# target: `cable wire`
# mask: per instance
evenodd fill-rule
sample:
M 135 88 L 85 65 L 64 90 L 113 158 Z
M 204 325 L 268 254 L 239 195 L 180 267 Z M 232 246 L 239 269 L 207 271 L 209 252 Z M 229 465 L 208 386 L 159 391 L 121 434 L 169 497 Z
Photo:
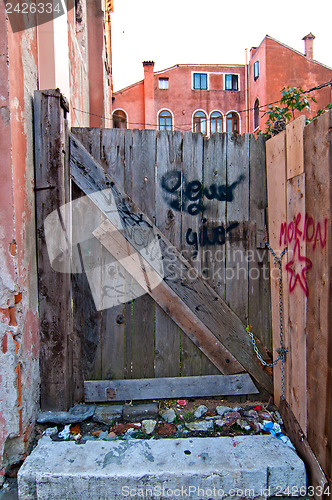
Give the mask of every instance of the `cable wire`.
M 239 114 L 248 112 L 256 109 L 260 109 L 280 103 L 282 101 L 282 97 L 281 99 L 271 102 L 267 104 L 261 105 L 257 107 L 253 107 L 241 110 L 235 112 Z M 305 94 L 330 86 L 332 87 L 332 80 L 321 84 L 306 90 L 299 92 L 299 96 Z M 73 106 L 73 109 L 79 112 L 100 118 L 105 120 L 112 121 L 114 117 L 107 117 L 79 109 Z M 172 125 L 172 130 L 187 131 L 192 131 L 192 123 L 187 123 L 180 126 Z M 126 124 L 129 125 L 136 125 L 153 127 L 158 129 L 158 124 L 152 123 L 131 122 L 127 121 Z M 201 120 L 206 123 L 208 120 L 208 118 Z M 188 129 L 183 127 L 191 127 Z

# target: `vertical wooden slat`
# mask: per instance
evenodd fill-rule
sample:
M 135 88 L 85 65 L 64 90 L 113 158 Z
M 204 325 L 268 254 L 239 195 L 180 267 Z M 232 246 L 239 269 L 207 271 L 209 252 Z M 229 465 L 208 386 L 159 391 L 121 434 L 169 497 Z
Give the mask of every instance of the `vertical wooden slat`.
M 67 409 L 72 402 L 72 351 L 70 343 L 73 329 L 72 322 L 70 273 L 58 272 L 52 269 L 49 259 L 45 240 L 44 223 L 47 216 L 70 201 L 70 185 L 68 145 L 68 132 L 64 109 L 61 104 L 62 97 L 59 91 L 35 91 L 34 98 L 35 173 L 36 205 L 37 221 L 36 219 L 39 286 L 39 309 L 41 344 L 40 358 L 41 380 L 41 407 L 48 410 L 57 409 Z
M 72 279 L 73 311 L 73 326 L 75 334 L 78 338 L 81 345 L 80 356 L 78 355 L 76 368 L 82 371 L 82 375 L 84 379 L 98 379 L 102 376 L 101 365 L 101 312 L 99 306 L 97 310 L 92 294 L 84 264 L 89 255 L 93 255 L 96 263 L 100 259 L 101 253 L 101 247 L 93 238 L 88 239 L 77 244 L 77 253 L 75 258 L 78 258 L 82 267 L 82 272 L 73 274 Z M 72 186 L 73 208 L 72 214 L 73 220 L 73 241 L 77 232 L 81 232 L 81 228 L 85 225 L 93 226 L 93 223 L 96 218 L 96 213 L 94 209 L 86 211 L 76 203 L 84 199 L 84 195 L 80 189 L 74 184 Z
M 126 373 L 125 368 L 125 304 L 118 305 L 104 309 L 102 313 L 102 379 L 124 378 Z M 105 170 L 119 185 L 122 189 L 124 187 L 125 169 L 125 138 L 123 131 L 115 129 L 102 129 L 101 132 L 100 150 L 101 160 Z M 103 266 L 105 265 L 110 256 L 103 246 L 102 253 Z M 107 272 L 105 268 L 103 272 Z
M 289 353 L 287 354 L 288 360 L 287 367 L 289 371 L 288 375 L 292 390 L 289 393 L 289 398 L 288 402 L 302 429 L 306 434 L 307 418 L 306 410 L 307 402 L 306 379 L 306 300 L 305 292 L 297 281 L 293 290 L 294 280 L 290 282 L 292 273 L 302 272 L 301 268 L 303 265 L 299 260 L 299 254 L 304 260 L 306 253 L 306 244 L 301 237 L 296 237 L 296 232 L 294 228 L 294 233 L 290 230 L 288 233 L 288 251 L 287 256 L 288 268 L 293 271 L 288 272 L 288 302 L 288 345 Z M 304 219 L 306 211 L 306 196 L 305 175 L 301 174 L 292 178 L 287 181 L 287 222 L 289 228 L 296 227 L 296 221 L 300 214 L 301 219 Z
M 252 327 L 252 331 L 261 341 L 268 350 L 272 353 L 272 338 L 271 311 L 270 307 L 271 301 L 270 281 L 269 277 L 270 273 L 269 252 L 265 245 L 265 231 L 267 207 L 267 193 L 265 139 L 261 135 L 256 141 L 254 136 L 250 136 L 250 184 L 249 207 L 250 218 L 249 229 L 249 252 L 248 256 L 249 264 L 248 312 L 248 319 L 249 323 Z
M 306 274 L 309 293 L 307 307 L 307 406 L 308 418 L 307 435 L 309 443 L 330 482 L 330 493 L 332 484 L 332 325 L 331 321 L 332 301 L 331 281 L 332 277 L 332 233 L 331 229 L 332 193 L 332 112 L 330 111 L 312 122 L 304 129 L 304 151 L 307 199 L 306 200 L 306 210 L 308 218 L 311 217 L 315 224 L 315 235 L 312 239 L 313 226 L 311 221 L 307 220 L 308 230 L 306 234 L 306 256 L 312 263 L 312 267 Z M 320 223 L 321 235 L 317 233 Z
M 201 274 L 220 296 L 225 299 L 225 264 L 226 260 L 225 256 L 226 220 L 226 201 L 220 194 L 225 193 L 226 183 L 226 168 L 227 134 L 214 134 L 209 139 L 205 138 L 204 143 L 203 184 L 203 208 L 202 217 L 204 221 L 203 227 L 206 232 L 206 238 L 204 234 L 204 244 L 202 248 L 201 263 Z M 202 375 L 214 374 L 218 373 L 216 367 L 204 356 L 202 356 Z
M 222 228 L 226 231 L 226 200 L 213 197 L 215 192 L 218 197 L 226 188 L 226 158 L 227 138 L 227 134 L 213 134 L 210 139 L 205 139 L 204 144 L 204 156 L 203 187 L 206 192 L 203 199 L 204 203 L 203 217 L 206 221 L 203 227 L 206 227 L 208 240 L 205 243 L 202 254 L 202 268 L 203 276 L 223 299 L 225 295 L 225 245 Z
M 269 242 L 272 248 L 278 256 L 284 248 L 283 242 L 279 242 L 280 237 L 281 221 L 287 222 L 286 187 L 286 132 L 284 131 L 266 142 L 266 153 L 268 202 L 269 206 L 268 212 L 269 230 Z M 278 355 L 276 349 L 280 347 L 279 307 L 279 284 L 278 280 L 279 276 L 278 269 L 275 268 L 273 258 L 270 258 L 271 270 L 271 295 L 273 335 L 273 357 L 275 360 Z M 287 273 L 283 270 L 283 318 L 284 316 L 283 328 L 285 347 L 289 344 L 288 331 L 288 288 Z M 281 364 L 280 362 L 273 368 L 274 384 L 274 399 L 276 404 L 279 404 L 281 392 Z M 285 385 L 286 392 L 285 394 L 286 400 L 289 401 L 290 374 L 289 369 L 288 356 L 287 358 L 285 376 L 286 374 Z M 283 257 L 283 268 L 287 261 L 287 256 Z
M 306 119 L 307 118 L 303 115 L 287 125 L 286 130 L 286 138 L 287 150 L 286 154 L 287 172 L 287 179 L 290 179 L 304 173 L 304 155 L 303 132 L 305 125 Z
M 132 345 L 133 323 L 133 301 L 125 303 L 124 309 L 125 319 L 125 327 L 124 350 L 124 374 L 125 378 L 132 378 Z M 124 136 L 124 191 L 127 193 L 132 192 L 132 186 L 131 165 L 133 153 L 133 130 L 126 130 L 122 132 Z
M 183 166 L 182 205 L 181 250 L 185 257 L 198 272 L 200 272 L 201 250 L 200 244 L 197 245 L 197 249 L 192 245 L 188 244 L 188 240 L 191 242 L 195 235 L 199 239 L 202 216 L 202 210 L 198 207 L 202 204 L 201 191 L 198 187 L 198 183 L 202 183 L 203 145 L 203 136 L 200 134 L 190 134 L 183 134 Z M 189 339 L 186 335 L 181 334 L 181 375 L 186 376 L 197 375 L 201 374 L 201 365 L 202 353 Z
M 155 221 L 155 170 L 156 148 L 156 135 L 155 131 L 138 130 L 132 130 L 132 146 L 126 149 L 125 156 L 125 186 L 126 192 L 151 220 Z M 154 376 L 155 324 L 155 303 L 148 294 L 134 299 L 133 303 L 131 332 L 132 332 L 131 348 L 132 356 L 131 366 L 132 370 L 131 374 L 133 378 L 141 377 L 145 378 Z
M 74 328 L 82 343 L 83 360 L 81 360 L 83 375 L 84 379 L 98 380 L 102 375 L 102 315 L 99 305 L 97 310 L 91 291 L 83 260 L 93 253 L 93 256 L 97 265 L 101 263 L 101 258 L 103 250 L 101 245 L 96 242 L 91 234 L 89 239 L 79 242 L 79 254 L 75 256 L 82 259 L 82 272 L 72 275 L 73 305 L 73 316 Z M 82 227 L 97 227 L 99 223 L 98 212 L 94 207 L 89 205 L 89 210 L 85 210 L 84 205 L 77 205 L 73 203 L 73 240 L 76 241 L 76 233 L 82 234 Z M 73 131 L 75 135 L 90 154 L 98 161 L 100 161 L 100 129 L 75 128 Z M 77 200 L 85 195 L 77 186 L 72 185 L 72 194 L 73 200 Z M 78 358 L 77 362 L 79 365 L 80 361 Z M 97 281 L 100 283 L 100 277 Z
M 248 248 L 249 193 L 249 135 L 238 136 L 229 134 L 227 146 L 227 184 L 228 200 L 226 212 L 227 229 L 234 224 L 239 224 L 235 228 L 228 232 L 226 247 L 226 302 L 246 325 L 248 314 L 248 262 L 246 256 L 246 252 Z
M 170 202 L 173 197 L 169 192 L 172 186 L 168 184 L 174 176 L 181 175 L 182 149 L 182 133 L 178 132 L 170 133 L 163 131 L 158 133 L 157 138 L 157 159 L 156 182 L 156 225 L 163 233 L 173 245 L 179 248 L 181 240 L 181 211 L 171 207 Z M 156 304 L 156 333 L 155 372 L 156 377 L 173 376 L 180 376 L 180 346 L 181 330 L 169 316 Z M 167 276 L 172 273 L 172 269 L 165 268 L 164 272 Z

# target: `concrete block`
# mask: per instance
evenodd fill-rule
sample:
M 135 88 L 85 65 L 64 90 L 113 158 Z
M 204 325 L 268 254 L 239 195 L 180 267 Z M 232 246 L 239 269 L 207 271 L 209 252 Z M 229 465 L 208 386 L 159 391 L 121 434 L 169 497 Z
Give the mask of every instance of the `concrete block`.
M 93 417 L 93 421 L 104 424 L 108 425 L 112 425 L 112 423 L 121 419 L 123 411 L 123 405 L 98 405 L 94 413 Z
M 141 497 L 151 500 L 173 497 L 188 497 L 194 500 L 251 498 L 262 499 L 275 495 L 288 488 L 305 488 L 306 478 L 304 465 L 295 452 L 273 436 L 251 436 L 147 440 L 88 441 L 83 445 L 78 445 L 73 442 L 53 442 L 47 437 L 42 438 L 36 448 L 26 460 L 18 474 L 19 498 L 23 500 L 81 500 L 85 498 L 92 500 L 108 500 Z
M 128 422 L 133 422 L 143 420 L 141 419 L 153 418 L 157 416 L 159 410 L 158 403 L 149 403 L 147 404 L 143 404 L 133 405 L 133 406 L 125 404 L 123 410 L 123 419 Z
M 41 424 L 47 423 L 60 424 L 73 424 L 77 423 L 82 422 L 93 416 L 97 405 L 78 404 L 71 408 L 68 412 L 64 411 L 43 411 L 39 413 L 37 418 L 37 422 Z

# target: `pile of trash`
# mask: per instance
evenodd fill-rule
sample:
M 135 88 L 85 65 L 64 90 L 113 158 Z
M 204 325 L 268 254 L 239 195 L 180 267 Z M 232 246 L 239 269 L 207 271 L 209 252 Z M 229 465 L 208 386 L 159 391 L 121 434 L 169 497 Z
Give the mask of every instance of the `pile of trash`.
M 143 404 L 137 404 L 77 405 L 68 412 L 41 412 L 38 417 L 37 440 L 45 434 L 55 441 L 65 441 L 72 440 L 79 444 L 83 444 L 88 440 L 145 439 L 158 439 L 170 437 L 178 438 L 272 434 L 294 450 L 293 445 L 284 431 L 282 419 L 276 407 L 270 404 L 254 404 L 250 403 L 239 406 L 233 405 L 216 404 L 213 400 L 205 401 L 205 404 L 196 404 L 192 401 L 180 400 L 168 400 Z

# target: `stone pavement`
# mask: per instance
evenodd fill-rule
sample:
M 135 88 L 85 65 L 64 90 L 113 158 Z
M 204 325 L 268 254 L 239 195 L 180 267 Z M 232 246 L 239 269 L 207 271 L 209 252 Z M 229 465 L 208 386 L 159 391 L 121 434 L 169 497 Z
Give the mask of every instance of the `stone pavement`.
M 140 440 L 136 439 L 105 441 L 88 441 L 83 444 L 77 444 L 73 441 L 55 442 L 45 435 L 40 441 L 38 445 L 24 463 L 18 474 L 19 496 L 21 500 L 113 500 L 128 498 L 147 498 L 151 500 L 159 500 L 169 498 L 189 498 L 193 500 L 254 498 L 261 499 L 275 496 L 282 497 L 283 491 L 291 491 L 299 495 L 305 491 L 306 477 L 304 465 L 295 452 L 273 436 L 269 435 L 247 435 L 249 436 L 164 439 Z

